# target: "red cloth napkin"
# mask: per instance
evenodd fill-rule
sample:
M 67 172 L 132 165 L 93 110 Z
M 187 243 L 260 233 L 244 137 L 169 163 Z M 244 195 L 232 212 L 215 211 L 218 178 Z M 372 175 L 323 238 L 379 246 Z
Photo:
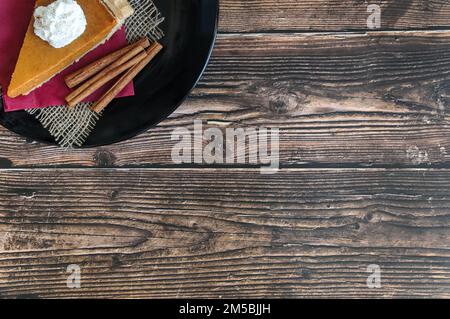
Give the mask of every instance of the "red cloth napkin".
M 10 81 L 30 19 L 33 13 L 35 0 L 0 0 L 0 83 L 5 93 Z M 63 80 L 64 76 L 88 64 L 105 55 L 126 45 L 125 29 L 121 29 L 109 40 L 103 45 L 91 52 L 77 63 L 73 65 L 58 75 L 41 87 L 35 90 L 28 95 L 12 99 L 3 94 L 4 107 L 6 112 L 35 108 L 41 108 L 66 104 L 65 98 L 70 92 Z M 86 102 L 96 101 L 111 85 L 110 83 L 86 99 Z M 134 88 L 131 82 L 121 93 L 119 97 L 134 95 Z

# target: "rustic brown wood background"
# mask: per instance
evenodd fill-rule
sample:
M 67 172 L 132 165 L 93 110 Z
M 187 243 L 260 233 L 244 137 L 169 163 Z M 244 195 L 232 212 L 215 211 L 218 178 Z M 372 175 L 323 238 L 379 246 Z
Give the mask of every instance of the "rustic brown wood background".
M 129 141 L 107 147 L 67 152 L 54 147 L 33 143 L 0 128 L 0 297 L 443 297 L 450 296 L 450 0 L 372 0 L 221 0 L 220 35 L 211 62 L 203 78 L 186 103 L 170 118 L 156 128 Z M 261 175 L 258 168 L 242 165 L 229 167 L 173 165 L 170 156 L 172 130 L 177 127 L 191 128 L 194 118 L 217 127 L 280 126 L 281 171 L 274 175 Z M 382 7 L 382 30 L 366 31 L 367 6 L 370 2 Z M 82 268 L 82 289 L 66 288 L 66 266 L 78 263 Z M 367 267 L 376 263 L 382 268 L 382 288 L 367 289 Z

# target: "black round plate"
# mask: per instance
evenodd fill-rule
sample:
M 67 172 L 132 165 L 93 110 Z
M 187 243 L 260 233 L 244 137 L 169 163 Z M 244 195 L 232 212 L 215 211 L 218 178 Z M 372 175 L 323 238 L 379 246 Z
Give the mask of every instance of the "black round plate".
M 117 99 L 106 109 L 83 147 L 101 146 L 123 141 L 143 132 L 167 118 L 184 100 L 195 86 L 204 70 L 211 54 L 217 32 L 219 0 L 153 0 L 166 19 L 162 27 L 166 35 L 161 41 L 165 48 L 151 65 L 134 80 L 136 95 L 133 97 Z M 31 140 L 55 144 L 54 140 L 48 132 L 34 117 L 23 111 L 17 112 L 5 113 L 0 104 L 0 124 L 10 130 Z

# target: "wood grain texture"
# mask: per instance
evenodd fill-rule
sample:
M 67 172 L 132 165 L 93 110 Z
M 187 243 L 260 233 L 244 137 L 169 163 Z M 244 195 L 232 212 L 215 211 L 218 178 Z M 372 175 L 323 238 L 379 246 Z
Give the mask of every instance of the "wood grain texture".
M 450 154 L 450 81 L 450 4 L 447 0 L 383 0 L 369 1 L 382 7 L 382 30 L 365 33 L 368 1 L 328 0 L 221 0 L 220 34 L 210 65 L 195 91 L 178 111 L 156 128 L 129 141 L 102 148 L 66 151 L 25 140 L 0 127 L 0 298 L 93 297 L 180 297 L 233 297 L 450 297 Z M 183 169 L 173 165 L 171 134 L 175 128 L 192 128 L 193 120 L 203 120 L 205 128 L 280 127 L 280 165 L 285 168 L 275 175 L 261 175 L 259 169 L 248 166 L 225 168 L 201 165 Z M 66 267 L 76 263 L 82 268 L 82 289 L 66 288 Z M 380 265 L 382 272 L 382 288 L 367 289 L 367 267 L 370 263 Z
M 288 169 L 274 175 L 260 175 L 257 169 L 206 169 L 200 170 L 166 169 L 68 169 L 50 170 L 0 170 L 0 296 L 5 297 L 236 297 L 368 297 L 449 297 L 450 271 L 450 232 L 448 208 L 450 204 L 450 170 L 420 169 L 389 170 L 385 169 Z M 78 263 L 82 268 L 82 288 L 74 291 L 66 287 L 66 266 Z M 368 289 L 366 267 L 371 264 L 379 264 L 382 270 L 382 289 Z
M 194 120 L 203 120 L 206 127 L 217 127 L 223 130 L 229 127 L 280 127 L 281 164 L 286 166 L 295 165 L 398 166 L 425 165 L 448 166 L 450 145 L 449 107 L 450 99 L 450 31 L 396 32 L 321 34 L 283 34 L 221 35 L 206 73 L 189 99 L 173 116 L 151 131 L 127 142 L 98 149 L 67 151 L 47 146 L 26 143 L 20 138 L 2 129 L 0 137 L 0 167 L 68 166 L 85 167 L 113 167 L 171 165 L 171 149 L 175 142 L 170 140 L 173 129 L 181 127 L 192 128 Z
M 221 0 L 221 11 L 220 30 L 224 32 L 256 32 L 279 31 L 321 31 L 366 30 L 368 17 L 367 8 L 369 4 L 379 5 L 381 9 L 381 29 L 424 29 L 444 27 L 450 27 L 450 3 L 445 0 L 373 0 L 369 1 L 359 0 L 259 0 L 252 1 L 244 0 Z

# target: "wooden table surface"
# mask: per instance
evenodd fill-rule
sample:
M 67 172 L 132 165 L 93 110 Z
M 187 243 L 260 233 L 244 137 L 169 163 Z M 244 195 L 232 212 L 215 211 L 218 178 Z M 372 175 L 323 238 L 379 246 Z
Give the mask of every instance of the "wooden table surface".
M 0 297 L 159 297 L 450 297 L 450 2 L 442 0 L 384 0 L 364 1 L 340 0 L 221 0 L 220 32 L 211 62 L 198 86 L 180 109 L 156 128 L 129 141 L 101 148 L 67 151 L 29 141 L 0 128 Z M 173 128 L 192 128 L 195 119 L 204 121 L 206 127 L 280 127 L 280 173 L 262 176 L 255 165 L 174 165 L 171 158 Z M 367 30 L 367 5 L 377 3 L 382 9 L 382 29 Z M 66 267 L 71 264 L 80 265 L 82 272 L 81 289 L 68 289 Z M 367 266 L 380 265 L 382 287 L 369 289 L 367 285 Z

